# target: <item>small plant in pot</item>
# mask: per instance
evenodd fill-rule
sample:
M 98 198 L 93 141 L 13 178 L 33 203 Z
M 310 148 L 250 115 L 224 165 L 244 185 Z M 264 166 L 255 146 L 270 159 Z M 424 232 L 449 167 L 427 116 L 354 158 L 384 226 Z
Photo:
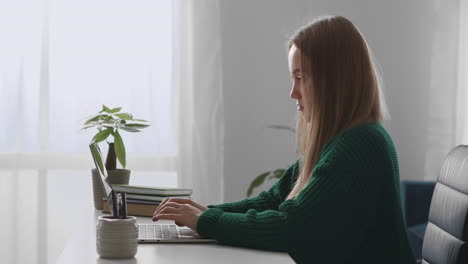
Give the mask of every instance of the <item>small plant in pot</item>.
M 128 184 L 130 177 L 130 170 L 126 169 L 126 149 L 119 131 L 125 131 L 134 133 L 139 132 L 143 129 L 150 126 L 147 120 L 139 119 L 135 119 L 131 114 L 121 112 L 122 107 L 110 108 L 104 105 L 103 105 L 101 110 L 97 115 L 90 118 L 83 125 L 82 130 L 85 129 L 96 128 L 98 131 L 96 135 L 92 138 L 91 142 L 101 142 L 106 140 L 108 147 L 108 151 L 105 164 L 109 180 L 113 184 Z M 104 189 L 102 185 L 98 171 L 96 169 L 92 169 L 93 188 L 94 198 L 94 204 L 95 208 L 101 210 L 102 208 L 102 198 L 106 197 Z M 121 169 L 117 169 L 117 159 L 122 167 Z M 108 140 L 111 136 L 114 140 Z

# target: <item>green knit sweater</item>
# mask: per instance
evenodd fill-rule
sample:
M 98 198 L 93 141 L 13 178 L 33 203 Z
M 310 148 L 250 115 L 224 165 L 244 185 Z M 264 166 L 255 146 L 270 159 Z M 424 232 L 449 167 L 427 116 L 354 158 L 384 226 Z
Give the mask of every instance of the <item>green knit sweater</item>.
M 257 197 L 236 202 L 208 206 L 207 210 L 200 215 L 197 227 L 198 231 L 202 236 L 214 238 L 223 244 L 287 252 L 297 263 L 361 263 L 384 263 L 399 264 L 416 263 L 408 242 L 401 206 L 399 186 L 399 172 L 396 151 L 390 137 L 381 124 L 374 123 L 361 125 L 342 131 L 331 139 L 325 146 L 312 173 L 311 180 L 295 199 L 285 200 L 298 176 L 298 161 L 288 168 L 280 179 L 267 191 L 260 193 Z

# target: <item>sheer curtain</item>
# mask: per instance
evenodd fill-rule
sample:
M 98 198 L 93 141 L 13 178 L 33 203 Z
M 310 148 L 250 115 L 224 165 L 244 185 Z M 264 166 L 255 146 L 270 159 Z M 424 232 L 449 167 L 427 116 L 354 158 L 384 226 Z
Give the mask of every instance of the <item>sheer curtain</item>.
M 432 2 L 433 8 L 433 30 L 431 66 L 430 86 L 427 87 L 429 100 L 427 112 L 428 122 L 427 131 L 423 132 L 427 139 L 424 175 L 424 179 L 432 181 L 438 177 L 443 160 L 450 150 L 460 144 L 468 144 L 467 138 L 468 134 L 468 110 L 465 106 L 468 99 L 466 76 L 467 55 L 466 44 L 468 26 L 467 19 L 466 1 L 460 0 L 436 0 Z
M 467 108 L 468 100 L 468 31 L 468 5 L 467 1 L 460 0 L 459 5 L 459 27 L 458 34 L 459 32 L 458 49 L 458 58 L 457 67 L 458 65 L 457 92 L 459 95 L 456 102 L 458 107 L 456 116 L 458 123 L 456 131 L 457 131 L 457 137 L 456 139 L 458 144 L 463 144 L 468 145 L 468 106 Z
M 179 98 L 177 109 L 179 154 L 178 179 L 180 186 L 194 188 L 192 199 L 204 205 L 223 202 L 224 196 L 224 107 L 222 83 L 222 72 L 220 18 L 220 12 L 219 1 L 204 0 L 190 1 L 181 0 L 176 2 L 177 10 L 176 20 L 180 23 L 176 31 L 176 36 L 178 47 L 176 57 L 175 85 L 179 88 L 175 98 Z
M 113 107 L 122 106 L 124 111 L 151 122 L 151 127 L 138 134 L 124 133 L 123 137 L 127 150 L 127 168 L 132 169 L 131 184 L 141 184 L 190 187 L 194 189 L 193 198 L 202 203 L 216 203 L 222 200 L 223 157 L 222 153 L 223 123 L 219 33 L 217 28 L 218 16 L 216 3 L 203 2 L 195 7 L 191 1 L 155 1 L 145 0 L 129 2 L 116 1 L 28 0 L 9 1 L 0 0 L 0 101 L 2 131 L 0 135 L 0 182 L 1 238 L 0 255 L 5 263 L 53 263 L 82 219 L 94 215 L 90 170 L 93 166 L 87 146 L 95 131 L 80 131 L 81 124 L 91 115 L 97 113 L 103 103 Z

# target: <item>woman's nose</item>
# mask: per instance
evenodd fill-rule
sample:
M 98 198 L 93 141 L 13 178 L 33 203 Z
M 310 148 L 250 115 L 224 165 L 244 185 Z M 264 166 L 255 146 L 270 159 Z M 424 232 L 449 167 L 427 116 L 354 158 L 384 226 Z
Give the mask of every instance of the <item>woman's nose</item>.
M 300 95 L 298 90 L 296 86 L 297 85 L 293 85 L 293 86 L 290 93 L 290 97 L 293 99 L 299 99 L 300 97 Z

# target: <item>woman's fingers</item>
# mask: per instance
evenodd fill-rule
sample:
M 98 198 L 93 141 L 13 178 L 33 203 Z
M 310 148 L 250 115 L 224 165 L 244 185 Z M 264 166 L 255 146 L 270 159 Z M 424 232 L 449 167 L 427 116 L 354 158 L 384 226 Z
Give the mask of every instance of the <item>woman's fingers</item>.
M 207 208 L 189 199 L 181 198 L 165 198 L 161 203 L 155 211 L 153 215 L 153 221 L 157 220 L 159 218 L 155 216 L 161 213 L 164 208 L 169 205 L 173 207 L 177 207 L 179 205 L 185 204 L 190 205 L 198 209 L 203 212 L 207 209 Z
M 157 214 L 170 202 L 171 202 L 171 198 L 165 198 L 158 207 L 153 214 L 153 217 Z
M 180 215 L 176 214 L 171 214 L 167 213 L 169 214 L 160 214 L 158 215 L 158 219 L 160 219 L 173 220 L 177 222 L 178 218 L 179 220 Z
M 163 207 L 159 207 L 154 213 L 153 216 L 153 220 L 156 220 L 160 218 L 158 217 L 156 217 L 156 215 L 169 212 L 171 213 L 174 212 L 178 212 L 178 208 L 180 208 L 180 204 L 172 202 L 167 202 Z
M 165 208 L 165 207 L 168 203 L 172 202 L 172 198 L 165 198 L 158 207 L 153 214 L 153 217 L 155 217 L 161 210 Z
M 177 214 L 179 213 L 177 209 L 173 207 L 166 207 L 157 214 L 154 215 L 152 219 L 154 221 L 161 219 L 164 219 L 159 216 L 166 214 Z
M 169 205 L 167 206 L 157 214 L 161 214 L 174 213 L 178 213 L 179 210 L 175 207 L 173 207 Z
M 197 208 L 189 204 L 180 204 L 173 202 L 168 202 L 163 209 L 162 209 L 153 217 L 153 221 L 161 219 L 173 220 L 177 225 L 181 225 L 186 226 L 196 231 L 198 219 L 202 211 Z
M 164 207 L 167 202 L 170 202 L 168 201 L 172 198 L 165 198 L 160 204 L 157 209 L 156 209 L 154 214 L 152 215 L 155 215 L 160 209 Z
M 153 219 L 157 213 L 162 209 L 167 202 L 168 199 L 167 198 L 163 200 L 156 209 L 153 214 Z
M 174 202 L 184 204 L 189 204 L 197 208 L 202 211 L 205 211 L 207 208 L 197 203 L 192 200 L 184 198 L 171 198 L 171 202 Z

